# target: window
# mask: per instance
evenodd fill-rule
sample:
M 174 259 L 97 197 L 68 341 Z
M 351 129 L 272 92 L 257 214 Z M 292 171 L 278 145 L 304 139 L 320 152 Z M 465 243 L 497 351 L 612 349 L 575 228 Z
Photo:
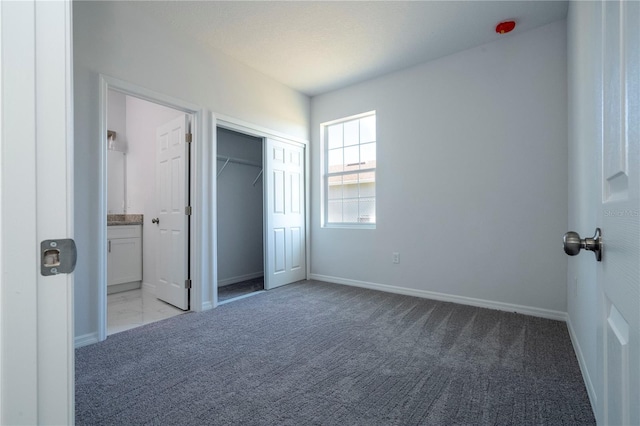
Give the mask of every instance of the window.
M 365 227 L 376 224 L 376 111 L 327 123 L 322 124 L 324 161 L 323 197 L 324 207 L 324 225 L 351 225 Z

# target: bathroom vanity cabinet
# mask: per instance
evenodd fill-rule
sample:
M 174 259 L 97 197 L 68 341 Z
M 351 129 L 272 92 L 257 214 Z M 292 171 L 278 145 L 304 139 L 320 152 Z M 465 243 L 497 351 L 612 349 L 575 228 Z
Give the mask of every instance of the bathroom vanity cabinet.
M 141 225 L 117 225 L 107 227 L 107 294 L 139 288 L 140 288 L 142 279 L 142 238 Z

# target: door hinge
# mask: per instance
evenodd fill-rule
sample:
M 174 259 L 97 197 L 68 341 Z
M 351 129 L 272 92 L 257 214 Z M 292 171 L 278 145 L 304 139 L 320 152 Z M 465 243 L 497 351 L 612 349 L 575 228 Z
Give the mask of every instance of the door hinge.
M 185 209 L 185 215 L 192 215 L 192 207 L 190 206 L 186 206 Z
M 192 280 L 190 279 L 186 279 L 185 282 L 185 289 L 191 289 L 192 287 Z
M 186 143 L 192 143 L 192 133 L 186 133 L 185 136 Z

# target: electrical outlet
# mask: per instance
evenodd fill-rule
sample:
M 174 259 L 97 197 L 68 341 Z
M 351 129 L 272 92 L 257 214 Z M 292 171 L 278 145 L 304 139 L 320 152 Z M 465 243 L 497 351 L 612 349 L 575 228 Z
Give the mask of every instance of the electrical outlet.
M 400 262 L 400 254 L 397 252 L 393 252 L 392 255 L 392 262 L 395 264 L 399 264 Z

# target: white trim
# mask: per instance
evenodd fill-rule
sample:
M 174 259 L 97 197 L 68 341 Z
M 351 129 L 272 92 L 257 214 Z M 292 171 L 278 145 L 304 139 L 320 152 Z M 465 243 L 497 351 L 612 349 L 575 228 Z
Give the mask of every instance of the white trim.
M 309 142 L 307 140 L 276 131 L 271 129 L 260 126 L 235 118 L 221 114 L 215 113 L 217 120 L 217 127 L 221 127 L 256 137 L 267 137 L 292 142 L 297 142 L 306 146 Z
M 319 125 L 322 127 L 327 127 L 334 124 L 342 123 L 355 120 L 369 116 L 375 115 L 377 114 L 377 110 L 372 110 L 370 111 L 361 113 L 353 115 L 324 122 Z
M 148 282 L 142 282 L 141 289 L 155 295 L 156 291 L 156 285 Z
M 587 367 L 585 359 L 571 320 L 571 318 L 567 313 L 566 318 L 566 322 L 570 337 L 583 378 L 592 409 L 595 418 L 597 418 L 596 412 L 595 410 L 597 406 L 597 396 L 595 388 Z
M 309 279 L 364 288 L 430 299 L 467 305 L 509 312 L 562 321 L 566 321 L 566 313 L 564 312 L 534 307 L 487 300 L 447 294 L 429 291 L 369 282 L 355 280 L 316 274 L 310 274 Z
M 95 333 L 90 333 L 83 335 L 74 337 L 74 346 L 76 349 L 81 347 L 90 345 L 96 343 L 100 342 L 99 335 L 97 332 L 93 332 Z
M 222 305 L 239 300 L 257 295 L 263 293 L 265 293 L 265 290 L 258 290 L 260 291 L 255 291 L 250 293 L 235 297 L 218 303 L 218 305 Z
M 100 341 L 106 339 L 107 334 L 106 303 L 106 244 L 102 243 L 106 241 L 106 131 L 106 106 L 108 90 L 113 90 L 190 114 L 192 118 L 193 148 L 191 175 L 191 197 L 193 210 L 191 232 L 191 277 L 193 284 L 190 297 L 190 310 L 197 312 L 209 309 L 214 305 L 212 294 L 214 289 L 209 259 L 214 251 L 210 250 L 216 231 L 210 219 L 216 213 L 209 211 L 212 205 L 211 192 L 207 192 L 208 184 L 215 178 L 211 174 L 212 154 L 209 141 L 211 137 L 211 121 L 215 122 L 215 116 L 197 105 L 115 78 L 99 73 L 100 94 L 99 99 L 99 134 L 97 138 L 101 141 L 100 158 L 100 170 L 99 207 L 105 214 L 99 218 L 99 243 L 98 251 L 101 261 L 99 267 L 98 335 Z
M 209 202 L 211 206 L 209 220 L 211 227 L 211 255 L 208 264 L 210 280 L 210 286 L 211 296 L 207 302 L 207 309 L 212 309 L 218 306 L 218 268 L 217 221 L 217 129 L 219 123 L 218 116 L 214 114 L 210 114 L 209 121 L 209 128 L 211 151 L 210 155 L 212 159 L 211 164 L 210 182 L 211 186 L 210 190 L 211 198 Z M 203 310 L 205 310 L 204 302 L 203 304 Z
M 105 340 L 107 336 L 107 252 L 105 243 L 107 240 L 107 196 L 106 190 L 107 174 L 107 148 L 106 136 L 103 139 L 102 135 L 106 135 L 107 128 L 107 106 L 109 84 L 107 79 L 100 75 L 99 78 L 99 134 L 98 139 L 101 146 L 98 157 L 99 163 L 99 169 L 100 183 L 98 203 L 98 210 L 104 213 L 99 216 L 98 221 L 98 257 L 99 261 L 98 266 L 98 305 L 96 311 L 98 328 L 97 333 L 99 341 Z
M 311 221 L 311 167 L 310 148 L 307 144 L 305 147 L 305 167 L 304 171 L 305 175 L 305 233 L 306 231 L 305 239 L 306 245 L 305 249 L 306 259 L 306 277 L 311 276 L 311 243 L 310 239 Z
M 241 282 L 257 278 L 264 277 L 264 271 L 258 271 L 253 273 L 241 275 L 224 279 L 218 281 L 218 287 L 221 287 Z

